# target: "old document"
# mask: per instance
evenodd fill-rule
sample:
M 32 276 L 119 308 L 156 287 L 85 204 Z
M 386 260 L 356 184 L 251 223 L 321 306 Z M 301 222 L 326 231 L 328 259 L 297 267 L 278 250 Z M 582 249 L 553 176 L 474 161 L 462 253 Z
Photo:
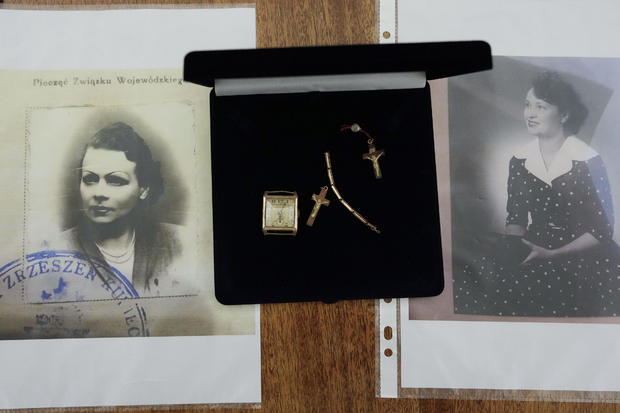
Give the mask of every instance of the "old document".
M 1 408 L 187 403 L 251 403 L 260 402 L 260 360 L 257 306 L 224 307 L 214 296 L 210 158 L 209 88 L 182 82 L 182 60 L 188 45 L 205 35 L 201 48 L 209 47 L 210 37 L 216 47 L 253 47 L 254 34 L 243 38 L 232 36 L 226 45 L 226 34 L 253 21 L 254 9 L 236 9 L 166 10 L 127 10 L 76 12 L 37 12 L 0 10 L 6 28 L 17 21 L 41 24 L 41 33 L 47 26 L 64 25 L 55 42 L 30 32 L 17 39 L 0 69 L 0 184 L 4 198 L 0 205 L 0 345 L 3 368 L 0 383 L 30 383 L 42 389 L 33 396 L 18 392 L 0 398 Z M 55 48 L 48 62 L 36 58 L 38 45 Z M 82 384 L 94 380 L 106 384 L 96 392 Z M 99 29 L 114 24 L 115 34 L 106 39 Z M 159 46 L 168 50 L 168 62 L 153 51 Z M 73 29 L 71 48 L 61 41 Z M 175 32 L 179 24 L 189 27 L 185 35 Z M 76 371 L 69 378 L 62 374 L 67 371 Z M 119 378 L 114 369 L 125 371 Z
M 11 194 L 1 205 L 3 233 L 13 235 L 4 238 L 1 253 L 1 289 L 0 310 L 5 321 L 0 327 L 0 339 L 25 338 L 156 336 L 254 333 L 253 313 L 238 318 L 238 311 L 224 310 L 213 297 L 209 154 L 208 89 L 183 83 L 178 70 L 119 71 L 62 71 L 40 72 L 1 71 L 0 85 L 12 98 L 1 110 L 4 118 L 2 180 L 4 193 Z

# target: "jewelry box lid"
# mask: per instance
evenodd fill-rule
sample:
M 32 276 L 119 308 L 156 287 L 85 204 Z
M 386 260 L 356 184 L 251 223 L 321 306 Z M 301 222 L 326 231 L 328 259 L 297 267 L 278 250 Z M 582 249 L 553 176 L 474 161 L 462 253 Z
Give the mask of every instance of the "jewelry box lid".
M 252 49 L 204 51 L 193 51 L 186 55 L 184 65 L 184 80 L 213 88 L 216 79 L 248 78 L 376 73 L 424 71 L 428 80 L 436 79 L 491 69 L 492 65 L 491 49 L 489 44 L 483 41 L 457 41 L 447 42 L 358 45 Z

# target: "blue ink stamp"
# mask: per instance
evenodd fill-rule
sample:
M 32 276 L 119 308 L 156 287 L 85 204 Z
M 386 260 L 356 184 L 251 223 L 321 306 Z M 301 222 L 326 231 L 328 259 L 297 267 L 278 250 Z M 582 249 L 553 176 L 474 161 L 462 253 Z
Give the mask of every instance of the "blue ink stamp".
M 58 251 L 46 250 L 25 255 L 25 260 L 18 259 L 0 267 L 0 305 L 4 313 L 13 311 L 20 313 L 20 319 L 31 321 L 26 325 L 22 325 L 21 334 L 12 333 L 10 337 L 1 338 L 36 338 L 138 336 L 149 336 L 146 311 L 137 299 L 141 298 L 130 281 L 118 270 L 95 258 L 89 257 L 80 252 L 63 250 Z

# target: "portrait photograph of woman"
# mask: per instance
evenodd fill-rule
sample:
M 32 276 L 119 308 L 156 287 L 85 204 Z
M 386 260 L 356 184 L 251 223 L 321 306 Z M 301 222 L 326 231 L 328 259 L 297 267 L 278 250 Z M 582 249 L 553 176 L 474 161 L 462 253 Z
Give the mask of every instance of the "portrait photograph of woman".
M 29 234 L 30 250 L 66 251 L 77 254 L 83 264 L 84 282 L 66 274 L 61 281 L 49 277 L 54 284 L 27 291 L 32 301 L 51 302 L 55 301 L 182 296 L 197 295 L 206 285 L 197 278 L 197 249 L 196 200 L 192 193 L 196 172 L 192 155 L 194 140 L 189 129 L 186 139 L 171 140 L 165 137 L 172 133 L 152 127 L 152 116 L 146 116 L 150 108 L 68 108 L 34 113 L 36 139 L 44 139 L 45 135 L 38 130 L 47 122 L 37 119 L 67 117 L 66 129 L 73 130 L 62 144 L 57 156 L 47 158 L 45 148 L 49 143 L 33 146 L 29 226 L 39 230 Z M 178 105 L 179 120 L 187 121 L 192 112 Z M 38 177 L 39 172 L 50 176 Z
M 5 136 L 13 167 L 5 167 L 4 190 L 11 195 L 2 223 L 5 233 L 4 263 L 0 263 L 2 289 L 0 297 L 0 340 L 124 337 L 158 337 L 255 334 L 258 314 L 254 306 L 226 307 L 216 300 L 214 289 L 213 218 L 212 210 L 210 133 L 209 112 L 209 91 L 197 85 L 145 85 L 128 88 L 119 84 L 100 89 L 59 90 L 54 93 L 41 93 L 24 102 L 23 120 L 11 126 L 12 133 Z
M 615 322 L 620 314 L 620 221 L 614 216 L 620 205 L 620 166 L 616 161 L 620 155 L 619 126 L 620 98 L 615 91 L 620 89 L 619 59 L 605 58 L 495 57 L 493 70 L 449 79 L 444 87 L 447 111 L 435 137 L 447 142 L 439 145 L 438 166 L 440 196 L 446 289 L 439 297 L 410 299 L 409 319 L 420 319 L 583 322 Z
M 181 277 L 172 271 L 172 263 L 183 254 L 183 240 L 187 245 L 188 235 L 183 236 L 184 226 L 156 221 L 150 210 L 157 202 L 165 188 L 159 162 L 155 161 L 144 139 L 129 124 L 117 122 L 106 126 L 94 134 L 85 144 L 77 174 L 81 204 L 76 225 L 62 234 L 68 249 L 83 252 L 88 259 L 95 259 L 117 270 L 133 287 L 140 297 L 156 295 L 173 295 L 178 291 L 185 292 Z M 108 277 L 98 274 L 104 281 Z
M 496 58 L 494 71 L 464 79 L 455 79 L 450 85 L 450 174 L 451 178 L 453 303 L 455 314 L 474 315 L 534 317 L 614 317 L 620 315 L 620 248 L 616 242 L 614 208 L 620 195 L 620 172 L 615 165 L 618 149 L 616 121 L 613 114 L 619 107 L 612 89 L 619 79 L 609 76 L 617 62 L 613 59 L 528 59 Z

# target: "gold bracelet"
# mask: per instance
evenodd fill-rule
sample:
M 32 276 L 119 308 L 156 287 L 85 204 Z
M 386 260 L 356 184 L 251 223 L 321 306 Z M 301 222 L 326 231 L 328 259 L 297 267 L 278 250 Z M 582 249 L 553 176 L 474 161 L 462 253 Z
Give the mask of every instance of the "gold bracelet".
M 379 234 L 380 232 L 378 228 L 367 220 L 347 203 L 342 197 L 337 189 L 335 185 L 331 164 L 329 152 L 325 152 L 325 157 L 330 185 L 330 186 L 340 202 L 357 218 L 375 232 Z

